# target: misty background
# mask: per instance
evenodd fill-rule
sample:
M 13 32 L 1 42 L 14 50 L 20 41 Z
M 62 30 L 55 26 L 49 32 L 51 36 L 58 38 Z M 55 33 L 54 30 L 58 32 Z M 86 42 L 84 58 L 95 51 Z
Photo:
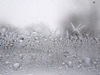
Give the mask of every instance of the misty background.
M 100 8 L 99 10 L 100 5 L 100 1 L 98 0 L 0 0 L 0 23 L 5 23 L 10 24 L 19 28 L 25 28 L 29 26 L 33 26 L 34 25 L 43 23 L 46 27 L 50 28 L 50 30 L 54 30 L 59 27 L 66 31 L 66 29 L 69 29 L 70 31 L 71 26 L 70 24 L 71 22 L 76 26 L 80 24 L 81 23 L 82 25 L 86 25 L 86 28 L 93 28 L 93 29 L 97 27 L 99 30 L 100 28 L 99 26 L 100 22 Z

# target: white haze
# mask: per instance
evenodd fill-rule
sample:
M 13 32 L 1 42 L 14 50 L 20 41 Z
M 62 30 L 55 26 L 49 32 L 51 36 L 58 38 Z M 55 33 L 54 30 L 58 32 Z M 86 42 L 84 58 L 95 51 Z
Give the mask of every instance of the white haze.
M 68 18 L 71 13 L 84 14 L 82 13 L 86 14 L 89 13 L 90 9 L 91 9 L 92 3 L 93 0 L 0 0 L 0 21 L 3 22 L 3 21 L 11 24 L 20 28 L 24 28 L 35 23 L 36 24 L 43 23 L 51 29 L 53 30 L 57 28 L 58 27 L 60 23 L 59 23 L 65 16 L 65 14 Z

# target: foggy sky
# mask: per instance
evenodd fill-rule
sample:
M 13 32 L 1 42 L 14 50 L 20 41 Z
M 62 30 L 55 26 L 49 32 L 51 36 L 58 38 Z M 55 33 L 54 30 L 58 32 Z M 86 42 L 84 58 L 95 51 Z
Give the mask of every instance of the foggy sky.
M 29 25 L 32 25 L 34 23 L 43 23 L 47 26 L 52 29 L 56 29 L 57 27 L 62 25 L 61 21 L 62 23 L 65 20 L 69 25 L 69 22 L 73 20 L 74 18 L 78 20 L 75 20 L 81 22 L 79 19 L 82 18 L 82 21 L 86 23 L 86 24 L 90 24 L 89 22 L 93 21 L 89 18 L 94 18 L 93 23 L 95 23 L 95 22 L 99 24 L 99 21 L 94 21 L 95 19 L 94 17 L 98 16 L 99 19 L 99 14 L 98 14 L 100 11 L 99 9 L 100 5 L 99 7 L 100 2 L 99 0 L 95 0 L 96 1 L 96 2 L 94 5 L 93 2 L 94 0 L 86 0 L 82 1 L 84 0 L 0 0 L 0 22 L 6 22 L 16 26 L 20 28 L 23 28 Z M 76 15 L 76 18 L 75 17 Z M 90 17 L 91 16 L 93 17 Z

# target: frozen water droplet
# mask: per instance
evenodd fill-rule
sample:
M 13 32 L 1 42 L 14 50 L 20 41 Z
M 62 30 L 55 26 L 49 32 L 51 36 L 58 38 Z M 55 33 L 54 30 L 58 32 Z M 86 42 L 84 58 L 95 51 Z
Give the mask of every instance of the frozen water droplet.
M 2 55 L 0 55 L 0 58 L 2 58 Z
M 86 33 L 85 35 L 87 36 L 85 37 L 89 37 L 90 34 Z
M 7 53 L 6 58 L 9 58 L 9 54 L 8 55 Z
M 44 41 L 47 41 L 47 39 L 44 39 Z
M 82 64 L 78 64 L 77 68 L 78 66 L 78 68 L 82 67 Z
M 65 65 L 66 68 L 68 68 L 68 65 Z
M 35 41 L 38 43 L 39 43 L 39 40 Z
M 6 61 L 5 64 L 8 65 L 9 63 L 9 61 Z
M 97 64 L 96 60 L 95 62 L 93 62 L 94 65 L 98 65 Z
M 64 57 L 67 57 L 65 58 L 69 57 L 69 52 L 67 51 L 64 52 Z
M 35 53 L 31 55 L 33 56 L 33 57 L 37 55 Z
M 9 75 L 8 71 L 6 74 L 7 75 Z
M 84 38 L 81 36 L 79 36 L 79 39 L 82 40 Z
M 16 63 L 13 65 L 14 69 L 19 69 L 20 68 L 20 64 L 18 63 Z
M 24 40 L 19 40 L 20 43 L 24 42 L 22 41 Z
M 12 68 L 11 64 L 9 67 Z
M 39 67 L 39 65 L 36 65 L 36 67 Z
M 79 59 L 81 60 L 78 60 L 78 63 L 81 64 L 83 63 L 83 60 Z
M 71 34 L 70 37 L 71 40 L 74 39 L 74 38 Z
M 85 57 L 84 62 L 86 63 L 84 64 L 90 65 L 91 63 L 91 59 L 89 57 Z
M 30 32 L 28 31 L 24 31 L 24 33 L 23 34 L 27 36 L 30 36 Z
M 23 58 L 23 54 L 19 54 L 19 57 L 22 59 Z
M 6 28 L 2 28 L 1 30 L 3 33 L 6 32 Z
M 38 40 L 38 37 L 34 37 L 35 40 Z
M 60 66 L 59 69 L 62 69 L 62 66 Z
M 70 65 L 72 65 L 72 62 L 70 61 L 67 63 Z
M 76 41 L 78 38 L 77 36 L 73 36 Z
M 56 29 L 54 33 L 55 36 L 59 36 L 61 34 L 61 30 L 60 29 Z
M 64 39 L 60 38 L 60 41 Z
M 66 34 L 66 38 L 69 39 L 69 33 L 67 29 Z
M 48 56 L 52 56 L 50 53 Z
M 66 64 L 64 63 L 66 62 L 62 62 L 62 65 Z
M 72 67 L 72 61 L 68 61 L 67 65 L 68 63 L 68 67 Z
M 36 32 L 33 32 L 32 31 L 31 36 L 37 36 L 40 35 Z

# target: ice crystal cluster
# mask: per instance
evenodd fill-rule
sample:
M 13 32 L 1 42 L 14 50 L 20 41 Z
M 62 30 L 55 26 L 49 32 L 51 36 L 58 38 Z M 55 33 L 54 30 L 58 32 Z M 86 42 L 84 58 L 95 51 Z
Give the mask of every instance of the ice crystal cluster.
M 71 25 L 73 29 L 72 34 L 69 34 L 68 30 L 65 37 L 63 37 L 62 32 L 58 29 L 53 33 L 49 32 L 49 30 L 48 29 L 49 36 L 45 35 L 41 35 L 40 31 L 39 33 L 35 31 L 26 31 L 28 32 L 24 34 L 24 33 L 19 32 L 19 30 L 12 27 L 12 29 L 8 27 L 0 27 L 0 74 L 5 75 L 16 75 L 17 73 L 20 75 L 19 73 L 25 73 L 28 75 L 35 75 L 32 73 L 34 70 L 43 69 L 51 69 L 51 68 L 55 70 L 60 74 L 58 75 L 65 75 L 67 72 L 68 74 L 69 75 L 74 75 L 70 72 L 75 72 L 75 74 L 80 75 L 80 72 L 84 73 L 81 75 L 98 75 L 100 72 L 100 38 L 98 37 L 92 36 L 90 32 L 90 34 L 87 33 L 83 35 L 82 33 L 81 35 L 81 30 L 84 29 L 85 25 L 80 25 L 77 27 L 73 26 L 75 25 L 71 23 Z M 65 74 L 63 74 L 64 72 Z M 85 74 L 86 73 L 88 74 Z

